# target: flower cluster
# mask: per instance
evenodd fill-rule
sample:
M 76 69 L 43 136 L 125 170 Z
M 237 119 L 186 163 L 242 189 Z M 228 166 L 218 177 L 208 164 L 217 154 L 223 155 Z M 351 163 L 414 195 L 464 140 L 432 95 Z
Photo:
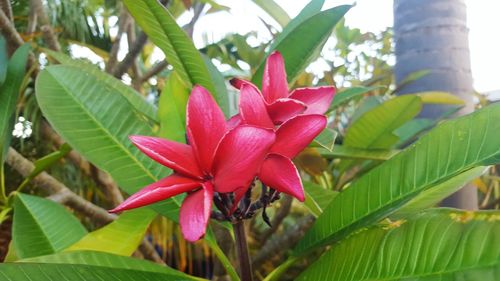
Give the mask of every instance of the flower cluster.
M 334 87 L 302 88 L 296 89 L 289 93 L 283 59 L 279 52 L 275 52 L 269 56 L 266 63 L 261 92 L 256 86 L 247 81 L 236 79 L 231 80 L 231 84 L 240 90 L 239 113 L 226 121 L 222 112 L 208 91 L 200 86 L 194 86 L 188 101 L 186 113 L 187 138 L 188 145 L 164 139 L 144 136 L 130 136 L 131 141 L 144 153 L 159 163 L 173 170 L 173 174 L 140 190 L 110 212 L 118 212 L 151 204 L 183 193 L 187 193 L 180 209 L 179 219 L 182 233 L 186 240 L 194 242 L 204 236 L 212 211 L 212 202 L 216 205 L 223 217 L 229 219 L 238 213 L 237 219 L 245 218 L 241 214 L 248 211 L 248 202 L 244 204 L 242 199 L 252 187 L 256 178 L 274 191 L 273 196 L 282 192 L 304 201 L 304 191 L 297 169 L 291 160 L 311 142 L 326 126 L 326 118 L 324 114 L 331 102 L 335 91 Z M 238 205 L 245 205 L 245 210 L 238 209 Z

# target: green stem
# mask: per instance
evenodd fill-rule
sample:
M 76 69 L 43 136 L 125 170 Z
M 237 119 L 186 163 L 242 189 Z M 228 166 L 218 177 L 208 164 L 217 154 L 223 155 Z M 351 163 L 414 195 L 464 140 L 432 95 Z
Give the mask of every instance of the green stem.
M 236 248 L 239 262 L 240 276 L 242 281 L 253 281 L 252 268 L 249 256 L 248 247 L 246 239 L 246 234 L 245 232 L 244 221 L 240 220 L 233 224 L 236 241 Z
M 4 165 L 2 162 L 0 165 L 0 202 L 6 204 L 7 204 L 7 198 L 5 184 L 4 169 Z

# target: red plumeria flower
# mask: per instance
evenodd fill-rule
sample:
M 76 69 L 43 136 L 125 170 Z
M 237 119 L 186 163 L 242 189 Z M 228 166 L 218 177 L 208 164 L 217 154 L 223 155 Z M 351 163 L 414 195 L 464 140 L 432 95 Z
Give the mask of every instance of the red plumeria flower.
M 273 124 L 278 125 L 299 114 L 324 114 L 328 109 L 335 93 L 335 88 L 330 86 L 307 88 L 298 88 L 289 93 L 284 61 L 282 56 L 278 51 L 274 51 L 267 59 L 263 76 L 262 85 L 262 91 L 261 95 L 268 113 Z M 236 88 L 241 90 L 242 85 L 247 84 L 256 87 L 248 81 L 236 78 L 231 80 L 231 84 Z M 237 120 L 238 116 L 233 118 Z
M 130 136 L 131 141 L 144 153 L 159 163 L 174 170 L 173 174 L 144 188 L 130 197 L 110 212 L 118 212 L 151 204 L 185 192 L 188 193 L 181 206 L 179 219 L 182 233 L 185 239 L 192 242 L 199 240 L 205 233 L 207 224 L 210 217 L 214 192 L 227 193 L 247 188 L 251 185 L 270 148 L 276 139 L 273 130 L 249 125 L 241 125 L 227 131 L 224 115 L 208 91 L 199 86 L 195 86 L 189 98 L 186 116 L 188 145 L 160 138 L 143 136 Z
M 327 123 L 326 116 L 319 114 L 302 114 L 291 118 L 286 121 L 276 129 L 276 139 L 262 165 L 258 175 L 261 182 L 277 191 L 285 193 L 295 197 L 300 201 L 304 201 L 304 193 L 302 183 L 296 167 L 291 160 L 307 146 L 320 132 L 326 128 Z M 239 106 L 240 114 L 240 123 L 258 126 L 265 128 L 274 129 L 275 127 L 268 113 L 265 102 L 255 86 L 246 83 L 241 86 Z M 236 190 L 235 202 L 238 202 L 246 190 Z

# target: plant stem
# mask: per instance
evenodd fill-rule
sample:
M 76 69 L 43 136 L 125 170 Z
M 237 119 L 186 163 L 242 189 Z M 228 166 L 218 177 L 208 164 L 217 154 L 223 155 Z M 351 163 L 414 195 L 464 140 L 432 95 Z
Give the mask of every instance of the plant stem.
M 238 256 L 240 273 L 241 281 L 253 281 L 251 262 L 250 261 L 245 231 L 244 222 L 243 220 L 240 220 L 233 224 L 236 241 L 237 254 Z

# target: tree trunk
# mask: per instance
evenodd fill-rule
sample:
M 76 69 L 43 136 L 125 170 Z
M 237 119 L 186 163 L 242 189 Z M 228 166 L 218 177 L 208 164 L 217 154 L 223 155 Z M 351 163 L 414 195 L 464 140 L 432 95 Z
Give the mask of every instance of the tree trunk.
M 455 94 L 466 102 L 466 106 L 460 110 L 458 114 L 466 114 L 473 111 L 472 94 L 472 77 L 470 67 L 470 58 L 468 40 L 468 29 L 466 25 L 466 8 L 464 0 L 394 0 L 394 30 L 396 62 L 395 69 L 396 84 L 400 82 L 411 73 L 421 70 L 430 70 L 429 74 L 402 88 L 398 94 L 406 94 L 427 91 L 443 91 Z M 467 209 L 477 209 L 477 192 L 473 186 L 466 186 L 443 202 L 445 206 Z M 445 106 L 426 105 L 420 116 L 426 118 L 438 118 L 450 109 Z

